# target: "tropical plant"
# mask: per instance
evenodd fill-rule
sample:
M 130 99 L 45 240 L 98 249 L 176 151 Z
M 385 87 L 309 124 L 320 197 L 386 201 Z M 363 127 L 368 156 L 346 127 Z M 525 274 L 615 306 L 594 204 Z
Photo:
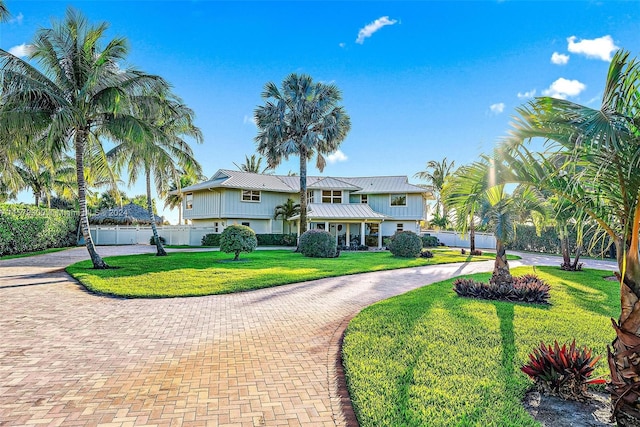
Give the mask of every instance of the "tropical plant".
M 0 0 L 0 22 L 5 22 L 9 19 L 10 15 L 9 11 L 4 0 Z
M 182 171 L 178 180 L 174 179 L 170 183 L 163 207 L 172 209 L 177 208 L 178 210 L 178 225 L 183 224 L 183 202 L 184 194 L 181 190 L 184 188 L 194 184 L 198 181 L 206 180 L 205 176 L 196 174 L 192 171 Z
M 454 290 L 459 296 L 473 298 L 492 300 L 502 300 L 514 302 L 522 302 L 538 304 L 548 304 L 550 286 L 545 282 L 534 275 L 524 275 L 526 276 L 513 277 L 512 283 L 502 283 L 492 282 L 486 283 L 477 281 L 467 278 L 459 278 L 454 281 Z
M 339 89 L 333 84 L 314 83 L 310 76 L 292 73 L 284 80 L 280 89 L 272 82 L 267 83 L 262 94 L 265 104 L 257 107 L 254 115 L 259 134 L 256 136 L 257 152 L 266 157 L 269 168 L 274 168 L 290 156 L 298 156 L 300 163 L 300 233 L 307 231 L 307 162 L 315 155 L 317 168 L 322 172 L 326 164 L 325 155 L 335 152 L 350 130 L 350 120 L 343 107 L 337 105 L 342 98 Z
M 617 335 L 608 357 L 611 374 L 610 390 L 614 405 L 614 415 L 620 425 L 637 425 L 640 421 L 640 366 L 636 362 L 640 357 L 640 176 L 638 169 L 640 158 L 640 132 L 637 127 L 640 116 L 640 65 L 636 59 L 631 59 L 628 52 L 619 51 L 614 56 L 610 64 L 600 109 L 595 109 L 564 100 L 545 97 L 536 99 L 518 109 L 518 113 L 511 136 L 501 145 L 501 161 L 509 169 L 502 174 L 505 181 L 527 182 L 559 195 L 584 212 L 615 244 L 619 269 L 621 312 L 618 322 L 612 321 Z M 526 143 L 533 138 L 544 138 L 547 142 L 544 153 L 532 152 Z M 553 160 L 560 156 L 567 160 L 559 167 Z
M 446 157 L 439 162 L 435 160 L 427 161 L 425 170 L 418 172 L 413 176 L 420 179 L 426 180 L 435 196 L 436 200 L 434 208 L 434 216 L 445 218 L 448 216 L 448 209 L 442 200 L 441 193 L 447 179 L 453 172 L 455 161 L 448 162 Z
M 251 253 L 257 246 L 257 239 L 254 231 L 250 227 L 242 225 L 230 225 L 224 229 L 220 236 L 219 242 L 221 251 L 227 253 L 235 253 L 234 261 L 237 261 L 241 252 Z
M 234 165 L 241 171 L 259 174 L 269 174 L 273 173 L 273 168 L 268 165 L 262 168 L 263 157 L 252 154 L 251 157 L 245 155 L 245 162 L 239 165 L 234 162 Z
M 37 67 L 5 51 L 0 49 L 0 80 L 2 84 L 2 99 L 0 103 L 0 138 L 5 142 L 19 133 L 25 136 L 16 143 L 43 139 L 46 144 L 41 150 L 56 154 L 72 149 L 76 163 L 76 174 L 81 230 L 94 267 L 100 269 L 109 267 L 96 251 L 89 229 L 86 199 L 85 160 L 87 153 L 93 158 L 92 167 L 109 169 L 100 138 L 106 138 L 116 142 L 147 133 L 145 118 L 138 115 L 142 108 L 130 108 L 138 103 L 145 103 L 149 98 L 142 93 L 166 91 L 167 85 L 160 77 L 149 75 L 123 65 L 128 49 L 124 38 L 114 38 L 101 47 L 108 24 L 91 25 L 83 15 L 69 7 L 64 21 L 54 21 L 51 28 L 40 28 L 30 46 L 29 59 L 37 62 Z
M 422 239 L 416 234 L 410 231 L 401 231 L 403 232 L 398 232 L 391 237 L 388 248 L 389 250 L 394 256 L 406 258 L 415 258 L 419 256 L 422 248 Z
M 300 214 L 300 205 L 296 203 L 292 199 L 288 199 L 284 204 L 278 205 L 275 208 L 274 219 L 282 218 L 283 227 L 282 229 L 282 233 L 285 234 L 285 223 L 287 219 L 296 215 Z M 290 226 L 289 227 L 288 233 L 291 233 Z
M 575 400 L 587 400 L 587 384 L 603 384 L 607 381 L 601 378 L 590 379 L 600 356 L 592 357 L 592 350 L 585 348 L 576 348 L 575 338 L 567 349 L 566 343 L 561 348 L 556 340 L 553 346 L 542 343 L 529 354 L 529 362 L 521 367 L 522 371 L 534 380 L 538 389 L 544 393 Z
M 305 257 L 324 258 L 332 258 L 336 256 L 337 246 L 336 239 L 328 232 L 323 230 L 313 229 L 302 233 L 299 240 L 299 250 Z

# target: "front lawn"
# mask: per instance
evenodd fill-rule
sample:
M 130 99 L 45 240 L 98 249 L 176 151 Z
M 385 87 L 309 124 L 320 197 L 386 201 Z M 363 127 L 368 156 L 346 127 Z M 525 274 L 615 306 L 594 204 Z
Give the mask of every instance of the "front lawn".
M 350 395 L 361 426 L 531 426 L 538 425 L 521 406 L 521 399 L 533 382 L 518 369 L 527 359 L 529 352 L 542 341 L 551 343 L 556 339 L 561 343 L 576 339 L 578 345 L 593 347 L 594 353 L 602 356 L 594 376 L 607 374 L 606 347 L 615 336 L 609 318 L 619 316 L 619 286 L 617 282 L 603 280 L 610 272 L 590 270 L 575 273 L 565 272 L 553 267 L 536 267 L 536 273 L 551 285 L 551 306 L 540 306 L 461 298 L 452 289 L 453 279 L 424 287 L 370 306 L 357 315 L 349 324 L 343 344 L 344 363 Z M 531 267 L 513 269 L 517 275 L 533 272 Z M 489 280 L 490 274 L 473 275 L 477 280 Z
M 461 255 L 459 251 L 444 249 L 435 249 L 433 258 L 406 259 L 393 257 L 389 252 L 342 252 L 339 258 L 327 259 L 308 258 L 288 250 L 263 250 L 241 255 L 240 261 L 232 263 L 233 254 L 218 252 L 174 252 L 165 257 L 157 257 L 153 254 L 135 255 L 105 258 L 108 264 L 118 268 L 105 270 L 94 270 L 90 261 L 85 261 L 69 266 L 66 270 L 93 292 L 126 297 L 167 297 L 196 296 L 227 293 L 250 290 L 328 277 L 332 277 L 367 272 L 457 262 L 493 260 L 492 255 L 475 256 Z

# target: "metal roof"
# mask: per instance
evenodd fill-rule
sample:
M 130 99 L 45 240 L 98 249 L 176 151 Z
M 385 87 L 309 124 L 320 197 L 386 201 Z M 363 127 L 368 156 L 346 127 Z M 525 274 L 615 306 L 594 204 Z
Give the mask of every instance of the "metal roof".
M 330 177 L 324 177 L 317 180 L 311 184 L 307 183 L 307 188 L 312 189 L 321 189 L 344 190 L 359 190 L 360 187 L 355 186 L 346 182 L 342 180 Z
M 374 211 L 371 208 L 368 204 L 308 204 L 307 218 L 311 220 L 326 219 L 339 219 L 380 220 L 387 218 L 387 216 Z M 294 216 L 288 219 L 298 219 L 299 215 Z

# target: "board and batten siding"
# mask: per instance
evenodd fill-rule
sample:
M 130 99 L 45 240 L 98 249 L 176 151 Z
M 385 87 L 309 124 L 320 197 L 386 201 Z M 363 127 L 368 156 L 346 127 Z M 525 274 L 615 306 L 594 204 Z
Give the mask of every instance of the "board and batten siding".
M 223 206 L 221 214 L 224 218 L 259 218 L 270 219 L 274 216 L 276 206 L 284 204 L 289 197 L 297 203 L 298 195 L 294 193 L 280 193 L 261 191 L 260 202 L 249 202 L 241 200 L 242 191 L 238 189 L 227 189 L 223 195 Z
M 221 195 L 220 191 L 208 191 L 201 191 L 192 193 L 193 195 L 193 205 L 192 209 L 186 209 L 186 195 L 183 199 L 183 217 L 186 219 L 197 219 L 220 218 L 221 210 Z
M 368 204 L 374 211 L 388 216 L 394 219 L 408 219 L 419 220 L 423 218 L 424 206 L 423 198 L 421 194 L 417 194 L 407 193 L 407 206 L 390 206 L 391 199 L 390 194 L 368 194 Z

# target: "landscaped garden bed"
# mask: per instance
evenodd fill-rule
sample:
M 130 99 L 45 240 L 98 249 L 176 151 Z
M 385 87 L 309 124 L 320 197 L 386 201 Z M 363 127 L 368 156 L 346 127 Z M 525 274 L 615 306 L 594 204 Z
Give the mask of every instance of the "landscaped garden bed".
M 365 309 L 351 321 L 344 340 L 343 353 L 348 385 L 354 408 L 361 426 L 443 426 L 460 425 L 533 426 L 538 425 L 522 406 L 521 400 L 533 383 L 519 368 L 528 361 L 528 354 L 542 342 L 570 342 L 574 339 L 599 355 L 606 355 L 606 346 L 614 337 L 609 318 L 619 316 L 619 284 L 604 279 L 610 272 L 587 270 L 580 272 L 566 272 L 554 267 L 535 267 L 535 274 L 551 285 L 551 305 L 539 305 L 461 298 L 452 290 L 454 279 L 437 283 L 375 304 Z M 597 364 L 594 376 L 608 375 L 605 356 Z M 534 268 L 513 268 L 516 275 L 532 273 Z M 491 273 L 469 276 L 479 281 L 488 281 Z

